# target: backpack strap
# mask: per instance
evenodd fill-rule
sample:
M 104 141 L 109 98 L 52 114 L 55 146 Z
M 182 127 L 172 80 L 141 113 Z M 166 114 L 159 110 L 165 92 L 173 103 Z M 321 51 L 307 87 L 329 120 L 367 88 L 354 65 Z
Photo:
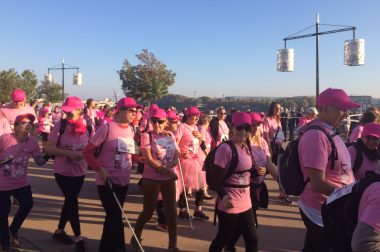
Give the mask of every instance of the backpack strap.
M 56 145 L 56 146 L 58 149 L 61 141 L 61 138 L 65 131 L 67 123 L 67 120 L 65 119 L 60 119 L 60 126 L 58 139 Z
M 331 135 L 322 127 L 317 125 L 312 125 L 308 127 L 307 127 L 304 132 L 301 133 L 303 134 L 309 130 L 314 129 L 322 131 L 326 136 L 328 139 L 331 145 L 331 152 L 328 159 L 333 161 L 332 162 L 331 168 L 333 171 L 335 163 L 334 160 L 337 160 L 338 156 L 337 150 L 334 140 L 333 142 L 333 137 L 334 137 L 339 134 L 336 133 Z
M 237 150 L 233 142 L 229 140 L 224 143 L 228 144 L 232 152 L 232 156 L 229 167 L 228 168 L 223 178 L 223 182 L 227 180 L 233 173 L 235 173 L 236 168 L 238 163 L 238 155 Z
M 359 144 L 356 143 L 358 142 L 355 142 L 351 145 L 353 145 L 356 151 L 356 156 L 354 164 L 352 168 L 354 175 L 357 172 L 362 164 L 363 160 L 363 154 L 361 150 L 360 149 Z

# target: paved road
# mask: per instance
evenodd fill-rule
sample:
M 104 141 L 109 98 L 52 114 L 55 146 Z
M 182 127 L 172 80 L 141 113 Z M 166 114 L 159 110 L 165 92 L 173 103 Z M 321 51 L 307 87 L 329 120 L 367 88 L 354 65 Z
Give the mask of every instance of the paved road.
M 30 167 L 29 173 L 33 191 L 34 201 L 34 208 L 23 225 L 20 232 L 21 241 L 24 249 L 18 251 L 31 251 L 60 252 L 75 251 L 73 246 L 66 246 L 55 243 L 51 238 L 52 233 L 56 228 L 63 199 L 61 192 L 56 184 L 50 163 L 42 167 Z M 278 194 L 273 180 L 268 179 L 268 185 L 271 199 L 269 209 L 258 211 L 259 226 L 258 231 L 260 251 L 301 251 L 305 230 L 296 205 L 282 205 L 276 199 Z M 104 211 L 98 199 L 93 172 L 89 171 L 80 195 L 80 213 L 82 233 L 86 239 L 88 251 L 96 251 L 101 233 L 104 216 Z M 212 218 L 208 221 L 193 221 L 194 229 L 190 229 L 188 221 L 178 220 L 178 246 L 181 251 L 207 251 L 211 240 L 215 237 L 217 228 L 212 225 Z M 156 216 L 154 215 L 151 222 L 147 223 L 143 235 L 143 245 L 146 251 L 166 251 L 167 241 L 167 233 L 156 230 Z M 136 184 L 140 175 L 133 174 L 130 187 L 124 208 L 133 225 L 142 208 L 142 197 Z M 213 210 L 214 200 L 205 202 L 204 209 L 209 216 L 213 217 Z M 125 230 L 127 245 L 131 235 L 130 231 L 126 226 Z M 242 239 L 238 243 L 238 251 L 244 251 Z M 67 234 L 73 235 L 69 223 L 66 228 Z M 193 197 L 190 201 L 190 206 L 195 206 Z

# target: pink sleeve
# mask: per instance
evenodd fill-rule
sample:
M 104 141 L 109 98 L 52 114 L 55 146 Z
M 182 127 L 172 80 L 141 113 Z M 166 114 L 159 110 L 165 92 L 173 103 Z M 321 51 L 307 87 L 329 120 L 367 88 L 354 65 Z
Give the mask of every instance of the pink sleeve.
M 352 131 L 350 135 L 349 140 L 350 143 L 355 141 L 362 136 L 361 135 L 360 125 L 358 126 Z
M 141 144 L 140 148 L 143 149 L 147 148 L 151 148 L 150 137 L 148 133 L 143 133 L 141 136 Z
M 50 134 L 49 135 L 48 139 L 53 142 L 57 142 L 59 137 L 59 133 L 61 125 L 61 121 L 58 121 L 54 126 Z
M 232 158 L 232 153 L 230 148 L 228 144 L 222 144 L 216 151 L 215 155 L 214 164 L 219 166 L 223 168 L 226 168 Z
M 176 140 L 177 141 L 181 140 L 181 139 L 183 135 L 183 127 L 179 126 L 175 136 Z
M 97 147 L 101 145 L 106 139 L 107 131 L 111 129 L 108 128 L 112 126 L 106 125 L 102 125 L 96 132 L 94 136 L 91 138 L 90 143 Z
M 262 140 L 262 147 L 266 155 L 267 156 L 271 156 L 270 152 L 269 151 L 269 147 L 267 143 L 263 138 Z
M 310 130 L 301 137 L 298 148 L 299 152 L 299 156 L 302 167 L 307 168 L 314 168 L 320 170 L 325 170 L 328 163 L 328 158 L 331 151 L 331 145 L 328 139 L 324 134 L 324 133 L 318 130 Z
M 84 158 L 90 167 L 96 171 L 98 171 L 99 170 L 101 166 L 99 162 L 95 156 L 96 149 L 97 147 L 91 143 L 89 143 L 84 149 L 82 152 Z

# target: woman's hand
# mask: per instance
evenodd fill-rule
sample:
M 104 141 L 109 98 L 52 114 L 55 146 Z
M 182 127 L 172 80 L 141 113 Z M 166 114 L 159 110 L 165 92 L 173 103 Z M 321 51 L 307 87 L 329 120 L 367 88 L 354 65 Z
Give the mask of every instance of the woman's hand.
M 266 173 L 266 167 L 258 167 L 258 170 L 257 171 L 259 176 L 264 176 Z
M 107 170 L 102 167 L 100 167 L 100 169 L 98 171 L 100 178 L 101 179 L 104 184 L 108 178 L 108 174 Z
M 75 151 L 70 151 L 67 156 L 70 159 L 74 161 L 78 161 L 82 159 L 83 158 L 81 152 Z
M 169 176 L 170 180 L 177 180 L 178 178 L 178 177 L 172 169 L 168 167 L 162 167 L 159 169 L 159 173 L 162 174 L 164 174 L 168 176 Z

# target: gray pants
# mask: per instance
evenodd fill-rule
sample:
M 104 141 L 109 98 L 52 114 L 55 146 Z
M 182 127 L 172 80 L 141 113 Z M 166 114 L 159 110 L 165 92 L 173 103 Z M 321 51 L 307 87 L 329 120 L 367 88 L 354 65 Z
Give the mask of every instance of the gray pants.
M 380 232 L 376 230 L 372 227 L 367 224 L 359 221 L 354 231 L 353 236 L 351 243 L 351 245 L 353 252 L 376 252 L 380 251 Z

